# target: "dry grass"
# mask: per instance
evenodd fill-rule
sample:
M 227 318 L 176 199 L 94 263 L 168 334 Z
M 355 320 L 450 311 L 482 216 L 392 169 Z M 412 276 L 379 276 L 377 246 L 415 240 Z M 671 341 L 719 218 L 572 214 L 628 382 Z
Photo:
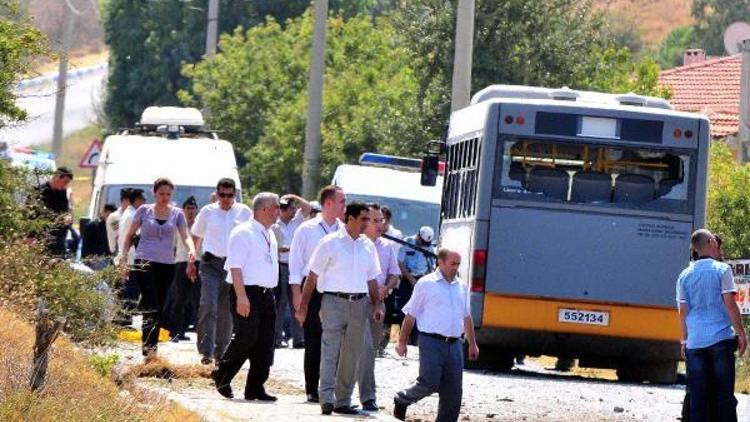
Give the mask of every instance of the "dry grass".
M 59 338 L 53 347 L 46 386 L 41 392 L 31 393 L 28 388 L 33 340 L 33 328 L 5 309 L 0 308 L 0 343 L 4 344 L 0 357 L 0 421 L 55 421 L 59 420 L 82 421 L 98 420 L 115 421 L 141 420 L 146 421 L 185 422 L 200 421 L 198 416 L 164 399 L 136 389 L 121 392 L 110 379 L 101 376 L 90 366 L 84 354 L 74 345 L 65 338 Z
M 595 0 L 596 5 L 613 13 L 616 17 L 621 16 L 638 24 L 641 29 L 644 43 L 650 47 L 655 47 L 675 28 L 693 23 L 691 15 L 691 1 L 681 0 Z
M 194 364 L 188 365 L 176 365 L 172 364 L 162 357 L 157 356 L 145 362 L 128 367 L 123 374 L 123 378 L 128 379 L 150 377 L 155 378 L 174 379 L 210 378 L 212 366 Z
M 86 68 L 107 62 L 109 54 L 108 50 L 95 47 L 80 49 L 72 52 L 69 57 L 68 69 L 70 70 Z M 40 58 L 38 63 L 33 67 L 33 74 L 25 75 L 24 77 L 32 78 L 41 75 L 52 73 L 57 73 L 59 69 L 59 56 L 54 54 L 50 57 L 46 57 Z
M 745 358 L 738 360 L 737 371 L 736 369 L 735 391 L 736 393 L 750 394 L 750 358 L 746 357 Z

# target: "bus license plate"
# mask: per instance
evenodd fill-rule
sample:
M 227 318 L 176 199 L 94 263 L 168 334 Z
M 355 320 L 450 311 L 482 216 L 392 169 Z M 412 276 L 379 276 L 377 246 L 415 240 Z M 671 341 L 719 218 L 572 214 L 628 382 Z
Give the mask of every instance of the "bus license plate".
M 568 309 L 560 308 L 558 318 L 559 322 L 594 325 L 609 326 L 609 312 Z

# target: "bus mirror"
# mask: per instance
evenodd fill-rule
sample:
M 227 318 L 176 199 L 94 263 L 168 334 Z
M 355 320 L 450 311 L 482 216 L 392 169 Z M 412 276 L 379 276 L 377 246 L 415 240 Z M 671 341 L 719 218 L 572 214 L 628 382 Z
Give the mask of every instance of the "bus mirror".
M 435 186 L 437 182 L 438 173 L 439 169 L 439 157 L 436 155 L 427 155 L 422 158 L 421 177 L 421 185 L 426 186 Z

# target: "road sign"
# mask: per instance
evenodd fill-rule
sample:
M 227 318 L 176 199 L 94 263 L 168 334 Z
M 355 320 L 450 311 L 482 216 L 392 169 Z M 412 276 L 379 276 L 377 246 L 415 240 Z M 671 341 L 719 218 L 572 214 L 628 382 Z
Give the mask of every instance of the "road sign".
M 95 168 L 97 167 L 102 148 L 102 145 L 99 139 L 94 139 L 90 145 L 87 151 L 82 158 L 79 164 L 80 168 Z

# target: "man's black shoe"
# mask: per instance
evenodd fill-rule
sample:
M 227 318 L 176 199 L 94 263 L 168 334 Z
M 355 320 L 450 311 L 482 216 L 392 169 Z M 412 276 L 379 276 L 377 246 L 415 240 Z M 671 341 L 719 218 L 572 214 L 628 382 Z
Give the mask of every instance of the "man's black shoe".
M 333 409 L 333 412 L 338 414 L 351 415 L 358 415 L 359 411 L 353 407 L 351 406 L 341 406 Z
M 227 384 L 221 385 L 219 381 L 219 375 L 217 370 L 213 370 L 211 373 L 211 377 L 215 384 L 216 389 L 219 394 L 226 398 L 231 399 L 234 397 L 232 392 L 231 385 Z
M 296 349 L 303 349 L 305 348 L 305 344 L 304 342 L 301 342 L 297 343 L 293 343 L 293 348 Z
M 396 399 L 394 397 L 394 408 L 393 413 L 395 418 L 403 421 L 406 417 L 406 410 L 408 405 L 404 404 L 400 402 Z
M 204 356 L 201 359 L 201 364 L 206 365 L 210 365 L 213 361 L 212 357 Z
M 181 341 L 186 341 L 191 339 L 186 335 L 183 333 L 184 334 L 180 334 L 177 338 Z
M 334 408 L 334 405 L 331 403 L 324 403 L 322 404 L 321 405 L 321 411 L 323 415 L 329 415 L 333 412 Z
M 267 394 L 264 390 L 263 392 L 252 394 L 246 394 L 245 396 L 245 400 L 255 400 L 262 401 L 273 402 L 277 401 L 277 397 Z
M 366 411 L 370 411 L 375 412 L 379 411 L 379 407 L 377 405 L 375 400 L 369 400 L 363 403 L 362 404 L 362 409 Z
M 313 403 L 317 403 L 319 402 L 319 398 L 317 394 L 307 394 L 307 402 Z

